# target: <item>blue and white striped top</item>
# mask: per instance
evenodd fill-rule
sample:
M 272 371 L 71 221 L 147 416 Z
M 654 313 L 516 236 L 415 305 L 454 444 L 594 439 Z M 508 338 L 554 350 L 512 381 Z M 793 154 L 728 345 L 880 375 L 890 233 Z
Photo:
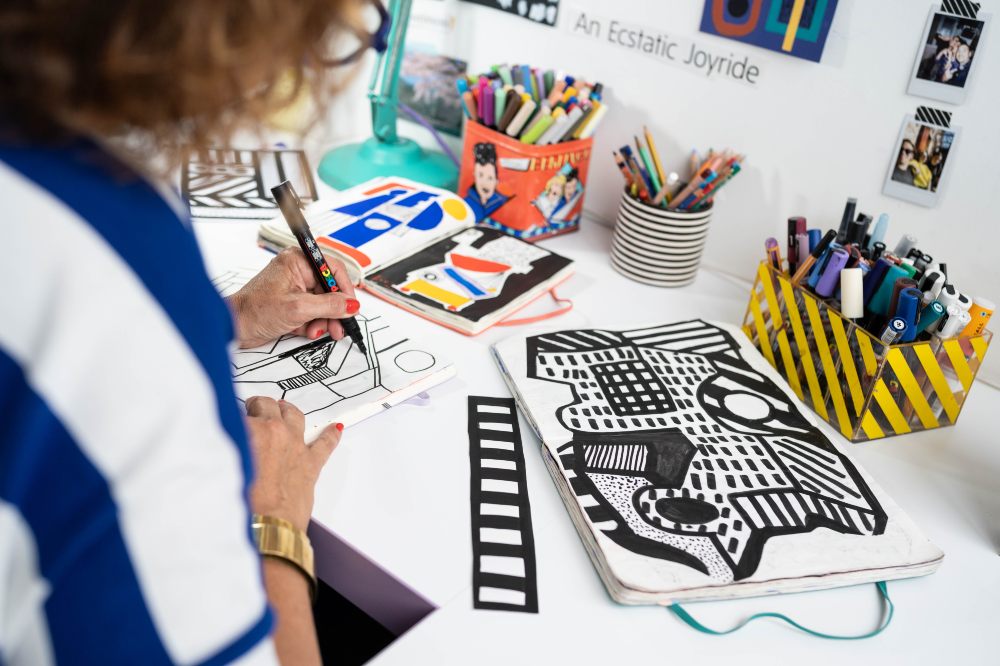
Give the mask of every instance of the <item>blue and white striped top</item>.
M 234 331 L 228 310 L 209 282 L 192 232 L 151 186 L 94 145 L 80 142 L 58 148 L 0 147 L 0 664 L 92 663 L 117 664 L 277 662 L 270 635 L 272 619 L 262 584 L 260 561 L 252 545 L 246 496 L 251 473 L 247 439 L 230 378 L 227 348 Z

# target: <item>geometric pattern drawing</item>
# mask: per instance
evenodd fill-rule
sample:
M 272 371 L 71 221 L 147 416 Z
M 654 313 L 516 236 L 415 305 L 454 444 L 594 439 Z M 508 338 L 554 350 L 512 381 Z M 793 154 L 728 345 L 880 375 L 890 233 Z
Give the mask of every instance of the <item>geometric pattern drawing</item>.
M 574 399 L 557 410 L 557 420 L 572 433 L 572 440 L 558 449 L 561 466 L 594 527 L 624 548 L 643 555 L 682 563 L 724 583 L 746 579 L 756 571 L 768 539 L 825 528 L 844 534 L 877 535 L 885 531 L 887 516 L 854 465 L 805 419 L 783 391 L 739 356 L 739 344 L 725 331 L 699 320 L 627 331 L 575 330 L 527 337 L 527 377 L 570 386 Z
M 816 62 L 820 61 L 837 6 L 837 0 L 705 0 L 700 28 L 702 32 L 716 35 Z
M 309 165 L 302 150 L 268 149 L 248 150 L 216 148 L 200 152 L 192 150 L 186 153 L 181 173 L 181 194 L 188 205 L 192 217 L 212 218 L 267 219 L 275 217 L 277 206 L 271 194 L 271 188 L 289 179 L 303 202 L 314 201 L 317 196 Z
M 519 16 L 542 25 L 554 26 L 558 16 L 559 0 L 463 0 L 467 2 L 485 6 Z
M 538 613 L 538 605 L 534 542 L 520 431 L 513 398 L 468 397 L 468 421 L 470 472 L 470 498 L 473 556 L 473 604 L 476 609 L 505 610 Z

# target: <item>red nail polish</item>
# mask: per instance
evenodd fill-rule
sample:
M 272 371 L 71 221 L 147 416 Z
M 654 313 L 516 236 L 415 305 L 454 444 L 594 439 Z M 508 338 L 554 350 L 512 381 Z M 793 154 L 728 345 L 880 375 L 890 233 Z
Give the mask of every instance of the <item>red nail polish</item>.
M 338 431 L 341 432 L 344 430 L 344 424 L 342 423 L 336 423 L 335 426 Z
M 349 297 L 346 301 L 346 313 L 349 315 L 353 315 L 359 311 L 360 307 L 360 302 L 357 300 Z
M 314 334 L 313 339 L 317 339 L 321 337 L 327 333 L 327 331 L 321 329 Z

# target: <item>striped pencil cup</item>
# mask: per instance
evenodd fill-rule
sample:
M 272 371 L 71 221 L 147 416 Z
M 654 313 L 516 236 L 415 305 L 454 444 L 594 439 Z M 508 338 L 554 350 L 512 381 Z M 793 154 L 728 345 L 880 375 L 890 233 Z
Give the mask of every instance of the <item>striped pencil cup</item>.
M 711 205 L 697 212 L 671 211 L 645 203 L 623 193 L 612 242 L 611 263 L 617 271 L 635 281 L 659 287 L 680 287 L 692 283 L 696 277 L 708 232 L 712 211 Z
M 979 335 L 888 345 L 844 317 L 839 311 L 764 262 L 760 263 L 744 319 L 743 330 L 767 361 L 785 378 L 796 395 L 849 440 L 859 442 L 951 425 L 957 420 L 993 337 L 988 329 Z

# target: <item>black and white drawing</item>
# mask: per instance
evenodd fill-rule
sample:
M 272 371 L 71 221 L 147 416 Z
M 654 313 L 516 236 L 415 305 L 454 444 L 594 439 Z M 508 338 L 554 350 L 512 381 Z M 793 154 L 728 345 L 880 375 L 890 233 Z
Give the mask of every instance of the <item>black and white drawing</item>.
M 980 11 L 980 4 L 966 0 L 943 0 L 942 4 L 932 6 L 925 25 L 920 46 L 916 54 L 907 93 L 955 104 L 963 103 L 975 77 L 979 76 L 978 70 L 990 66 L 980 54 L 985 46 L 991 15 L 987 12 Z
M 621 547 L 638 554 L 683 564 L 723 583 L 747 579 L 758 569 L 766 543 L 772 538 L 809 532 L 824 527 L 845 535 L 880 535 L 886 530 L 887 515 L 856 468 L 800 413 L 787 394 L 740 356 L 738 342 L 726 331 L 698 320 L 620 332 L 594 329 L 557 332 L 527 337 L 527 378 L 569 385 L 574 400 L 557 408 L 556 418 L 572 435 L 572 440 L 558 448 L 558 457 L 571 487 L 592 524 Z
M 356 316 L 368 351 L 363 355 L 348 336 L 336 342 L 327 335 L 315 341 L 289 334 L 259 347 L 237 350 L 231 354 L 232 375 L 237 396 L 242 402 L 255 395 L 290 401 L 305 414 L 307 433 L 337 421 L 350 425 L 396 405 L 453 376 L 456 371 L 451 363 L 439 357 L 430 347 L 407 337 L 403 328 L 390 324 L 379 305 L 366 301 L 362 312 Z M 255 273 L 245 268 L 224 272 L 212 280 L 216 288 L 223 296 L 231 295 Z
M 558 15 L 559 0 L 463 0 L 467 2 L 497 9 L 544 25 L 555 26 Z
M 538 608 L 534 542 L 521 438 L 513 399 L 468 396 L 468 424 L 470 467 L 470 491 L 473 558 L 473 604 L 476 609 L 505 610 L 538 613 Z
M 225 148 L 215 148 L 204 152 L 190 151 L 185 157 L 181 173 L 181 193 L 194 218 L 269 219 L 277 215 L 277 205 L 271 194 L 271 188 L 287 179 L 291 181 L 300 199 L 306 204 L 317 199 L 315 184 L 304 152 L 300 150 L 274 149 L 249 150 Z

